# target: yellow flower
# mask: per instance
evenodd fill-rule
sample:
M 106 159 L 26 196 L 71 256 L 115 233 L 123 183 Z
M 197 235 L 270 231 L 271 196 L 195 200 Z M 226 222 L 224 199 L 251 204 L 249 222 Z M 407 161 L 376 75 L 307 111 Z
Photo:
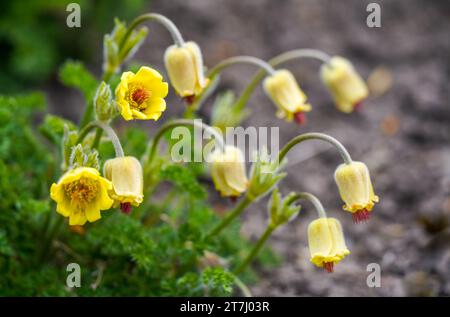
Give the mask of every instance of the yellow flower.
M 364 163 L 355 161 L 349 164 L 342 164 L 335 170 L 335 179 L 342 199 L 345 203 L 343 209 L 352 213 L 354 222 L 357 223 L 363 221 L 368 220 L 373 207 L 379 200 L 378 196 L 375 195 L 371 181 L 369 171 L 367 167 Z
M 171 83 L 178 95 L 187 99 L 191 99 L 195 96 L 201 93 L 208 83 L 208 79 L 204 78 L 203 61 L 201 51 L 198 45 L 194 42 L 190 41 L 185 43 L 182 47 L 175 45 L 170 46 L 166 51 L 164 59 L 166 68 L 170 79 Z
M 329 272 L 333 272 L 334 265 L 340 262 L 344 257 L 350 253 L 346 246 L 341 224 L 336 218 L 320 218 L 311 222 L 308 227 L 308 241 L 311 258 L 311 262 L 317 266 L 322 267 Z
M 129 156 L 124 157 L 117 157 L 106 161 L 104 165 L 104 176 L 112 182 L 112 188 L 109 192 L 111 198 L 115 200 L 116 203 L 120 204 L 121 210 L 126 213 L 131 212 L 131 206 L 139 206 L 143 199 L 143 173 L 141 164 L 136 158 Z
M 122 74 L 120 82 L 116 89 L 116 101 L 121 114 L 125 120 L 131 120 L 135 119 L 146 120 L 152 119 L 157 120 L 166 108 L 166 104 L 164 99 L 168 93 L 168 84 L 162 81 L 162 76 L 156 70 L 144 66 L 135 74 L 129 71 Z
M 338 109 L 343 112 L 350 113 L 361 105 L 362 101 L 367 98 L 369 92 L 366 84 L 359 74 L 358 74 L 349 60 L 337 56 L 330 59 L 330 62 L 322 65 L 321 70 L 321 76 L 322 80 L 330 92 Z
M 84 225 L 86 221 L 93 222 L 101 218 L 100 210 L 106 210 L 111 208 L 113 201 L 109 196 L 108 192 L 112 187 L 111 182 L 100 176 L 100 174 L 96 169 L 88 167 L 79 167 L 66 172 L 57 183 L 52 184 L 50 191 L 50 196 L 57 204 L 56 211 L 65 217 L 69 217 L 69 225 Z
M 263 85 L 265 91 L 275 104 L 278 107 L 277 116 L 291 122 L 294 118 L 297 123 L 301 124 L 305 122 L 304 112 L 309 112 L 311 109 L 311 105 L 306 103 L 307 98 L 306 96 L 299 86 L 295 78 L 289 70 L 278 70 L 275 74 L 267 77 L 264 81 Z
M 239 148 L 232 146 L 226 146 L 224 152 L 217 150 L 211 154 L 209 160 L 211 163 L 211 175 L 216 188 L 223 197 L 238 197 L 241 193 L 245 192 L 248 186 L 248 180 L 246 174 L 243 154 L 242 153 Z

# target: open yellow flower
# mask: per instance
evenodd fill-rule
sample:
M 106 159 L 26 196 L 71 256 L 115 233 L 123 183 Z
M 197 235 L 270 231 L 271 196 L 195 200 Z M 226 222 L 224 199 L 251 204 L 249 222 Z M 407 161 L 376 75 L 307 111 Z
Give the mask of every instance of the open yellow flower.
M 328 272 L 333 272 L 334 265 L 340 262 L 344 257 L 350 253 L 346 246 L 341 224 L 336 218 L 320 218 L 311 222 L 308 227 L 308 241 L 311 258 L 311 262 L 317 266 L 322 267 Z
M 125 157 L 117 157 L 106 161 L 104 165 L 104 176 L 112 182 L 112 188 L 109 192 L 111 198 L 113 198 L 116 203 L 120 204 L 121 210 L 125 213 L 131 213 L 131 206 L 139 206 L 143 200 L 143 173 L 141 164 L 136 158 L 129 156 Z
M 135 119 L 146 120 L 152 119 L 157 121 L 166 107 L 166 103 L 164 99 L 168 93 L 168 84 L 164 82 L 161 74 L 152 68 L 143 66 L 139 70 L 136 74 L 129 71 L 122 74 L 120 82 L 116 89 L 116 101 L 120 112 L 125 120 L 131 120 Z
M 176 45 L 172 45 L 166 50 L 164 59 L 166 68 L 170 79 L 171 83 L 178 95 L 187 99 L 188 101 L 197 95 L 200 94 L 207 85 L 209 80 L 204 75 L 203 60 L 200 48 L 195 42 L 190 41 L 185 43 L 180 47 Z
M 110 181 L 100 176 L 100 173 L 96 169 L 88 167 L 79 167 L 66 172 L 57 183 L 52 184 L 50 191 L 50 196 L 57 204 L 56 211 L 65 217 L 69 217 L 69 225 L 84 225 L 86 221 L 93 222 L 101 218 L 100 211 L 112 208 L 113 200 L 108 196 L 108 191 L 112 189 L 112 185 Z
M 248 184 L 248 179 L 247 179 L 243 155 L 239 148 L 232 146 L 226 146 L 224 152 L 217 150 L 211 154 L 209 160 L 211 163 L 211 174 L 215 187 L 223 197 L 237 197 L 247 190 Z
M 311 105 L 306 103 L 307 98 L 305 94 L 299 86 L 295 78 L 289 70 L 277 70 L 274 75 L 266 77 L 263 84 L 265 91 L 275 104 L 278 107 L 277 116 L 286 120 L 289 121 L 295 120 L 299 125 L 305 122 L 305 117 L 304 112 L 309 112 L 311 109 Z
M 368 97 L 369 92 L 366 84 L 359 74 L 358 74 L 349 60 L 336 56 L 331 58 L 330 62 L 322 65 L 321 70 L 321 76 L 322 80 L 330 92 L 338 109 L 343 112 L 350 113 L 360 106 L 364 99 Z
M 368 220 L 373 207 L 379 200 L 378 196 L 375 195 L 370 177 L 369 171 L 367 167 L 364 163 L 354 161 L 349 164 L 342 164 L 335 170 L 335 180 L 339 190 L 340 196 L 345 203 L 343 209 L 352 213 L 354 222 L 357 223 L 363 221 Z

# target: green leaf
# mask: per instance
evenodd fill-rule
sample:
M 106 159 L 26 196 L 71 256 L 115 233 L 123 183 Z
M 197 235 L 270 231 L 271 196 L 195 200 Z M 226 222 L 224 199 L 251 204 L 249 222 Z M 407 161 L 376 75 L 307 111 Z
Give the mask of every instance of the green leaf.
M 161 171 L 161 178 L 172 182 L 182 191 L 188 194 L 193 198 L 202 199 L 206 198 L 206 192 L 202 186 L 198 182 L 191 170 L 181 165 L 171 165 L 164 167 Z
M 76 128 L 75 124 L 69 120 L 64 119 L 60 117 L 48 114 L 44 117 L 44 121 L 39 127 L 39 131 L 48 139 L 55 144 L 60 144 L 61 140 L 64 135 L 65 127 L 66 125 L 69 131 L 77 129 Z
M 81 62 L 75 61 L 68 61 L 60 68 L 59 75 L 60 79 L 66 86 L 78 89 L 83 93 L 87 100 L 91 100 L 95 93 L 98 83 L 94 76 L 89 72 Z

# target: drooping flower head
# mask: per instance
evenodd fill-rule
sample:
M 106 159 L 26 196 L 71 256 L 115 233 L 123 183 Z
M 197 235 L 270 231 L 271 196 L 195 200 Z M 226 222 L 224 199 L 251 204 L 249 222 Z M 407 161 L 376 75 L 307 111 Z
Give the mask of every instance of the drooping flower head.
M 321 78 L 331 94 L 338 109 L 343 112 L 350 113 L 357 109 L 368 96 L 369 92 L 366 84 L 359 74 L 356 71 L 351 62 L 344 58 L 336 56 L 331 58 L 330 62 L 322 65 L 321 72 Z
M 139 70 L 136 74 L 129 71 L 122 74 L 120 82 L 116 89 L 116 101 L 120 112 L 125 120 L 131 120 L 136 119 L 143 120 L 158 119 L 166 108 L 166 103 L 164 99 L 168 93 L 168 84 L 164 82 L 161 74 L 152 68 L 143 66 Z
M 208 85 L 208 79 L 204 77 L 203 60 L 201 50 L 195 42 L 190 41 L 185 43 L 181 46 L 173 45 L 167 48 L 164 58 L 166 67 L 171 83 L 178 95 L 189 101 L 202 92 L 204 88 Z
M 307 98 L 305 94 L 299 86 L 295 78 L 289 70 L 277 70 L 275 74 L 267 77 L 264 81 L 263 85 L 265 91 L 275 104 L 278 107 L 277 116 L 286 120 L 289 121 L 295 120 L 299 125 L 305 122 L 305 117 L 304 113 L 311 111 L 311 105 L 306 103 Z
M 218 149 L 212 153 L 209 159 L 211 163 L 211 174 L 215 187 L 223 197 L 237 197 L 247 190 L 248 184 L 248 179 L 247 179 L 243 155 L 239 148 L 232 146 L 226 146 L 224 152 Z
M 109 192 L 111 198 L 118 204 L 120 204 L 121 210 L 125 213 L 130 213 L 132 206 L 139 206 L 143 199 L 143 173 L 141 164 L 136 158 L 129 156 L 124 157 L 117 157 L 106 161 L 104 165 L 104 176 L 112 182 L 112 188 Z
M 373 207 L 379 200 L 378 196 L 375 195 L 370 177 L 369 171 L 367 167 L 364 163 L 354 161 L 349 164 L 342 164 L 335 170 L 335 180 L 339 190 L 340 196 L 345 203 L 343 209 L 352 213 L 354 222 L 357 223 L 363 221 L 368 220 Z
M 311 258 L 312 263 L 319 267 L 323 267 L 329 273 L 333 272 L 334 265 L 340 262 L 344 257 L 350 253 L 346 246 L 341 224 L 336 218 L 318 218 L 310 223 L 308 227 L 308 241 Z
M 90 167 L 78 167 L 70 170 L 63 175 L 57 183 L 52 184 L 50 191 L 50 196 L 57 204 L 56 211 L 65 217 L 69 217 L 69 225 L 84 225 L 86 221 L 93 222 L 101 218 L 100 211 L 110 209 L 114 201 L 108 196 L 108 191 L 112 189 L 112 183 L 99 175 L 101 174 L 95 169 Z

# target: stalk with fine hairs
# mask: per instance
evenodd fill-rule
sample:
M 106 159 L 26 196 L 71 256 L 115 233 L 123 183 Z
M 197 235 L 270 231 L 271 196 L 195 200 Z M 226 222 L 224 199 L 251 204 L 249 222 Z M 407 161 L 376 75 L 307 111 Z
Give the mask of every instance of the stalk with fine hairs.
M 262 247 L 270 236 L 273 231 L 278 227 L 277 225 L 269 224 L 263 234 L 259 239 L 249 254 L 237 268 L 232 272 L 237 275 L 243 272 L 246 268 L 254 259 L 260 251 Z M 326 218 L 326 214 L 324 209 L 320 201 L 317 197 L 312 194 L 305 192 L 301 192 L 291 197 L 287 202 L 287 204 L 291 204 L 297 201 L 302 200 L 307 200 L 311 202 L 316 210 L 318 214 L 319 218 Z
M 121 144 L 119 139 L 117 135 L 111 127 L 107 124 L 103 122 L 99 121 L 93 121 L 83 128 L 80 133 L 77 140 L 76 141 L 77 144 L 82 142 L 83 140 L 90 131 L 95 128 L 99 128 L 103 131 L 106 132 L 114 147 L 115 151 L 116 157 L 122 157 L 124 156 L 124 152 Z
M 224 151 L 225 145 L 222 135 L 217 130 L 210 126 L 201 122 L 201 120 L 177 119 L 165 124 L 161 127 L 155 135 L 146 152 L 148 152 L 144 156 L 143 163 L 150 164 L 153 160 L 156 153 L 157 148 L 160 141 L 165 132 L 173 128 L 181 126 L 190 126 L 197 127 L 203 130 L 207 130 L 209 132 L 214 135 L 214 139 L 218 144 L 221 150 Z

